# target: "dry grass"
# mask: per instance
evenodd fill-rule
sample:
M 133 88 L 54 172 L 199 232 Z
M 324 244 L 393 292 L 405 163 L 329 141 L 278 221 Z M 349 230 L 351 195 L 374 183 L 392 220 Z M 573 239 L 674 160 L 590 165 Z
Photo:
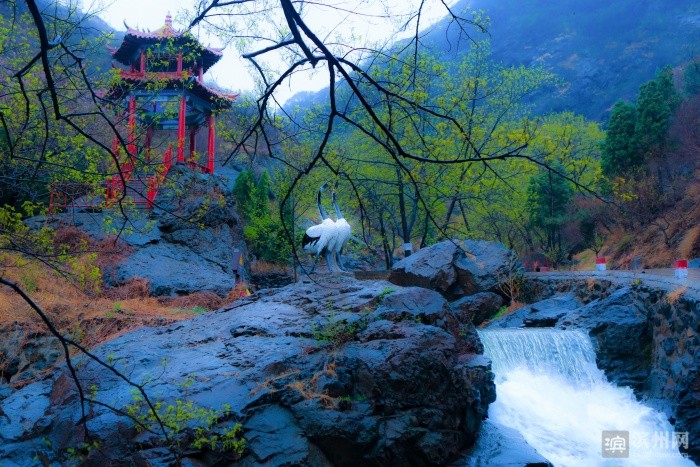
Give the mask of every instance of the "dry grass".
M 677 248 L 680 258 L 691 258 L 694 251 L 697 251 L 698 245 L 700 242 L 700 225 L 696 225 L 696 226 L 687 231 Z
M 189 318 L 202 311 L 216 309 L 242 295 L 240 285 L 224 299 L 210 292 L 199 292 L 189 296 L 173 298 L 151 298 L 148 280 L 136 278 L 117 288 L 102 287 L 99 294 L 83 290 L 68 276 L 63 276 L 56 271 L 38 262 L 25 260 L 15 255 L 5 254 L 0 257 L 0 275 L 16 283 L 41 307 L 62 333 L 76 337 L 83 344 L 90 347 L 114 338 L 128 331 L 145 326 L 161 325 Z M 47 334 L 47 329 L 39 317 L 22 298 L 7 287 L 0 286 L 0 332 L 12 326 L 22 326 L 28 333 Z
M 289 269 L 289 265 L 286 265 L 258 260 L 256 260 L 251 263 L 250 268 L 250 272 L 257 275 L 274 273 L 279 274 L 284 274 L 288 273 Z
M 219 308 L 228 302 L 214 293 L 209 291 L 200 291 L 186 296 L 176 297 L 163 297 L 158 300 L 162 305 L 171 307 L 184 309 L 203 308 L 209 310 L 213 310 Z
M 665 298 L 668 304 L 671 305 L 675 304 L 685 293 L 687 290 L 687 286 L 684 286 L 680 288 L 667 293 Z

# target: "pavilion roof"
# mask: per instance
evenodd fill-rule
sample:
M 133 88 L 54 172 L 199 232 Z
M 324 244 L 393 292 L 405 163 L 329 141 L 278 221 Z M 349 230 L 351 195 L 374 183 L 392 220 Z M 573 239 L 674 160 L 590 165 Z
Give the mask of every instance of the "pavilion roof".
M 213 65 L 220 60 L 224 52 L 220 49 L 203 46 L 190 32 L 180 32 L 172 27 L 172 20 L 169 13 L 166 17 L 164 25 L 154 31 L 141 31 L 127 26 L 127 30 L 123 40 L 118 48 L 108 47 L 112 55 L 116 60 L 125 65 L 131 65 L 133 61 L 137 58 L 138 49 L 143 46 L 147 46 L 157 44 L 172 39 L 175 46 L 184 45 L 192 45 L 199 50 L 201 56 L 203 71 L 205 72 Z
M 238 94 L 227 93 L 205 85 L 192 76 L 191 78 L 166 79 L 163 86 L 163 89 L 171 90 L 184 88 L 186 92 L 198 97 L 209 104 L 215 109 L 226 109 L 231 107 L 233 103 L 237 98 Z M 140 74 L 134 73 L 122 72 L 121 84 L 114 87 L 105 93 L 105 97 L 109 99 L 119 99 L 124 97 L 134 91 L 139 89 L 144 82 Z

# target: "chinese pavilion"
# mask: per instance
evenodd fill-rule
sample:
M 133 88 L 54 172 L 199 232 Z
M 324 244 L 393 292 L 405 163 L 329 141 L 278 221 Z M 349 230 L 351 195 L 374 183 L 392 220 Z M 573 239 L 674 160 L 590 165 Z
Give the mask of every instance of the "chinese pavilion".
M 126 122 L 126 142 L 127 158 L 120 161 L 120 172 L 106 181 L 104 202 L 107 206 L 125 194 L 136 206 L 153 207 L 156 195 L 172 164 L 173 134 L 176 130 L 176 162 L 207 173 L 215 173 L 215 113 L 230 108 L 237 96 L 226 94 L 206 86 L 203 82 L 203 74 L 222 57 L 222 50 L 203 46 L 190 32 L 179 32 L 172 27 L 172 19 L 168 13 L 164 26 L 151 33 L 128 28 L 120 47 L 109 49 L 114 59 L 127 68 L 117 67 L 113 61 L 117 79 L 104 97 L 113 102 L 118 115 L 122 117 L 119 121 Z M 94 208 L 102 203 L 90 184 L 57 182 L 50 185 L 49 213 L 69 208 Z M 206 163 L 202 165 L 197 148 L 197 132 L 203 125 L 207 127 Z M 160 147 L 165 149 L 162 163 L 151 164 L 151 151 Z M 115 135 L 112 152 L 119 159 L 120 148 L 119 139 Z M 186 136 L 189 132 L 189 147 L 186 149 Z
M 215 112 L 230 107 L 237 96 L 223 93 L 203 84 L 203 74 L 223 56 L 221 50 L 203 46 L 192 34 L 175 30 L 172 26 L 172 20 L 169 13 L 162 27 L 152 32 L 146 32 L 127 27 L 127 32 L 120 46 L 110 51 L 115 60 L 128 68 L 117 68 L 118 81 L 107 93 L 106 97 L 116 103 L 118 111 L 126 117 L 128 159 L 126 170 L 134 169 L 137 160 L 150 162 L 154 136 L 160 134 L 161 141 L 172 148 L 172 144 L 167 141 L 169 134 L 176 130 L 177 163 L 200 169 L 204 173 L 214 173 L 215 137 Z M 206 163 L 200 164 L 196 136 L 199 129 L 205 125 L 208 129 Z M 168 167 L 172 162 L 170 148 L 164 162 Z M 115 136 L 114 151 L 118 153 L 119 145 Z M 189 135 L 189 147 L 186 149 L 186 134 Z

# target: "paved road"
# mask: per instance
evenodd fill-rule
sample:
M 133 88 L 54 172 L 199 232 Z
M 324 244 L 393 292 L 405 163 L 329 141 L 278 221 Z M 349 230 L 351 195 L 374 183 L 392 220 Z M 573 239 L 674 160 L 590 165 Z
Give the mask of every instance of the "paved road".
M 537 273 L 533 272 L 527 273 L 527 276 L 533 279 L 540 279 L 544 280 L 551 279 L 557 280 L 576 279 L 584 279 L 590 277 L 609 280 L 620 285 L 630 285 L 637 279 L 641 280 L 644 285 L 651 287 L 669 291 L 677 290 L 683 287 L 686 287 L 685 295 L 700 300 L 700 269 L 696 268 L 689 268 L 688 278 L 680 279 L 676 279 L 674 269 L 650 269 L 634 271 L 619 271 L 615 270 L 605 271 L 561 271 L 541 272 Z

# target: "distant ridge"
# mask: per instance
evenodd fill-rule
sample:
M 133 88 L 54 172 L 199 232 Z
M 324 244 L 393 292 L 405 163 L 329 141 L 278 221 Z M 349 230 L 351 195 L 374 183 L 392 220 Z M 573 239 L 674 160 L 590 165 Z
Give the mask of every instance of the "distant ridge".
M 494 60 L 510 65 L 524 65 L 539 64 L 558 75 L 565 82 L 561 88 L 536 96 L 533 103 L 537 114 L 566 111 L 572 111 L 593 120 L 606 121 L 611 107 L 617 99 L 633 100 L 641 84 L 654 78 L 656 71 L 666 65 L 677 67 L 700 55 L 700 2 L 692 0 L 558 0 L 553 2 L 541 0 L 463 0 L 452 7 L 454 11 L 462 11 L 468 7 L 484 11 L 491 21 L 488 35 L 482 35 L 474 28 L 472 38 L 490 38 Z M 441 20 L 421 39 L 429 51 L 449 62 L 458 60 L 470 47 L 465 37 L 459 43 L 457 27 L 447 28 L 448 20 Z M 327 89 L 316 92 L 297 93 L 287 103 L 305 108 L 324 100 Z
M 491 20 L 489 32 L 494 59 L 509 64 L 540 64 L 561 77 L 566 83 L 556 95 L 540 96 L 536 108 L 541 113 L 570 110 L 595 120 L 607 119 L 610 108 L 618 98 L 633 99 L 642 83 L 654 78 L 656 71 L 666 65 L 677 66 L 691 60 L 693 56 L 700 55 L 700 3 L 695 0 L 561 0 L 554 1 L 531 0 L 463 0 L 453 7 L 457 12 L 468 7 L 484 11 Z M 446 29 L 447 22 L 443 19 L 426 38 L 428 44 L 441 52 L 446 60 L 455 60 L 456 28 Z M 469 44 L 463 42 L 461 51 Z

